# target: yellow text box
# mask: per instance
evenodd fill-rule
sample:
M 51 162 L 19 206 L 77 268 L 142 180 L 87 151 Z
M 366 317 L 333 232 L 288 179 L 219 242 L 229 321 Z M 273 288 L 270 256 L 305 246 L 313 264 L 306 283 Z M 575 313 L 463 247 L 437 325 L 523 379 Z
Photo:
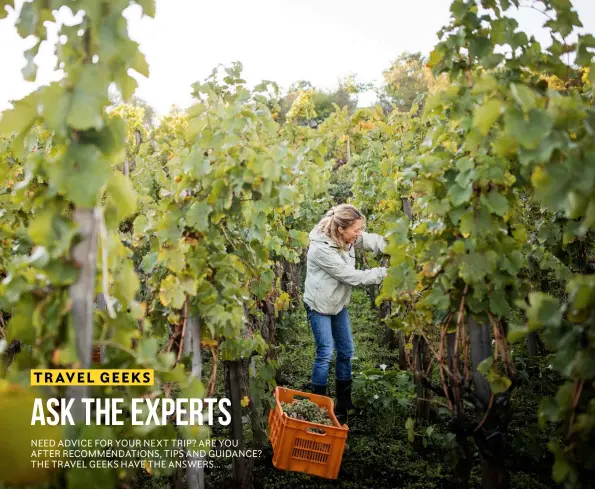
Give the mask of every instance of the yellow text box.
M 154 384 L 154 369 L 32 369 L 30 379 L 32 386 L 91 385 L 120 385 L 149 386 Z

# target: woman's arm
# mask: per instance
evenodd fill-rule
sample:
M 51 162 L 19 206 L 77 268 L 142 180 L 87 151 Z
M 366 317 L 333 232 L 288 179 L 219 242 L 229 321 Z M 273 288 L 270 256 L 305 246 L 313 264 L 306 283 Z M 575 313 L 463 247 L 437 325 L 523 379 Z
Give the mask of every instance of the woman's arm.
M 377 254 L 383 252 L 386 246 L 386 242 L 383 236 L 376 234 L 363 232 L 356 240 L 355 245 L 358 250 L 362 248 L 369 251 L 372 251 Z
M 381 283 L 386 274 L 386 267 L 379 267 L 366 270 L 358 270 L 352 265 L 346 263 L 341 258 L 337 252 L 332 249 L 320 250 L 315 253 L 312 260 L 321 268 L 338 280 L 351 286 L 377 284 Z

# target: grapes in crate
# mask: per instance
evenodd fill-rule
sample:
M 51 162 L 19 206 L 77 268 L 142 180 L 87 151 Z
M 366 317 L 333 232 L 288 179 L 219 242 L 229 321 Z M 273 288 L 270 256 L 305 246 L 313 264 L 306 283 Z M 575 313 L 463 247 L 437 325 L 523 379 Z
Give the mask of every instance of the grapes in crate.
M 328 408 L 320 407 L 308 399 L 298 400 L 300 399 L 294 399 L 291 403 L 281 402 L 282 410 L 290 417 L 295 419 L 330 426 L 334 425 L 327 409 Z M 323 430 L 316 428 L 312 428 L 307 431 L 319 433 L 324 433 Z

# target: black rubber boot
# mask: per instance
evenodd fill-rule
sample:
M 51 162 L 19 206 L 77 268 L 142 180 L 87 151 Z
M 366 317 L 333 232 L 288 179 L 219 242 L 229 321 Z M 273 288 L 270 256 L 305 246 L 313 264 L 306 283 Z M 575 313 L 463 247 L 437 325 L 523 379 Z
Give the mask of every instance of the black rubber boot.
M 312 392 L 315 394 L 326 396 L 327 396 L 327 386 L 321 386 L 313 384 L 312 385 Z
M 351 394 L 352 381 L 342 381 L 338 379 L 336 381 L 336 390 L 337 402 L 335 406 L 335 414 L 340 423 L 346 423 L 348 413 L 357 409 L 352 401 Z

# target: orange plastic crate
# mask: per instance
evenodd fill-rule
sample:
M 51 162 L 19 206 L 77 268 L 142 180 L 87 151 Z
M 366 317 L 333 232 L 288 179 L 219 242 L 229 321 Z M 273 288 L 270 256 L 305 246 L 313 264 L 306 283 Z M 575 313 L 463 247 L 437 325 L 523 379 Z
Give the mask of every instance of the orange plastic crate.
M 333 400 L 328 397 L 280 387 L 276 387 L 274 395 L 276 404 L 275 408 L 270 411 L 268 421 L 269 421 L 270 437 L 274 453 L 273 458 L 273 465 L 278 469 L 302 472 L 332 479 L 337 479 L 341 463 L 349 428 L 345 425 L 341 426 L 335 417 Z M 290 418 L 282 410 L 280 402 L 291 403 L 295 397 L 307 398 L 319 406 L 327 408 L 334 426 L 328 426 Z M 315 433 L 307 430 L 314 428 L 322 429 L 325 433 Z

